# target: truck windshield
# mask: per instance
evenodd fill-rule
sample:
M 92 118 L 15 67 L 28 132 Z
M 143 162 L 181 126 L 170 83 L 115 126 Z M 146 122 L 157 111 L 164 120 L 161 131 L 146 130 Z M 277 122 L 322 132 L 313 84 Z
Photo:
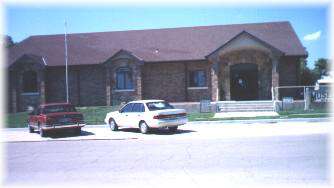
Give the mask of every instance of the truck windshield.
M 74 106 L 70 105 L 53 105 L 55 106 L 50 106 L 44 107 L 43 112 L 45 114 L 51 113 L 66 112 L 76 112 L 76 110 Z
M 169 109 L 174 109 L 174 107 L 167 102 L 163 101 L 158 101 L 160 102 L 150 102 L 146 103 L 147 106 L 150 111 L 160 110 Z

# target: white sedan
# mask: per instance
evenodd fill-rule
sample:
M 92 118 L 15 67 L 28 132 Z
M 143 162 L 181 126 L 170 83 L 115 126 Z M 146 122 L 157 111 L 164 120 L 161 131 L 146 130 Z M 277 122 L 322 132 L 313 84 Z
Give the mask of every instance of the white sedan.
M 112 131 L 116 131 L 120 127 L 135 128 L 139 128 L 142 133 L 146 134 L 150 128 L 168 128 L 170 132 L 175 132 L 179 126 L 187 123 L 186 111 L 183 109 L 174 109 L 174 107 L 167 102 L 162 100 L 141 100 L 130 102 L 123 106 L 119 111 L 111 112 L 107 114 L 104 121 L 109 126 Z

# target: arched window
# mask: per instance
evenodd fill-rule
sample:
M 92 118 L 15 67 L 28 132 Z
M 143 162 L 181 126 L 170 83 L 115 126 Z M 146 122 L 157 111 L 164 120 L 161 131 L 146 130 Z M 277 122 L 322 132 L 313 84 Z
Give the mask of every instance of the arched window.
M 120 67 L 122 68 L 117 69 L 116 74 L 116 89 L 122 90 L 127 89 L 133 89 L 133 85 L 132 72 L 130 68 Z
M 23 74 L 23 91 L 24 93 L 31 92 L 38 92 L 37 83 L 37 73 L 33 71 L 25 71 Z

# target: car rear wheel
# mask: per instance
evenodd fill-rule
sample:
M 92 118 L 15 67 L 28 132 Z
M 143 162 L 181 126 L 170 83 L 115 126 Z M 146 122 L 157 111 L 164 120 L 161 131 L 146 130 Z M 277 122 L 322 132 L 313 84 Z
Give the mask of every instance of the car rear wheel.
M 109 122 L 109 126 L 112 132 L 113 131 L 117 131 L 118 129 L 118 127 L 114 119 L 112 118 L 110 118 Z
M 28 124 L 29 133 L 34 133 L 34 128 L 29 125 Z
M 147 126 L 146 122 L 142 121 L 141 123 L 140 121 L 139 128 L 141 133 L 146 134 L 148 133 L 149 129 L 148 124 Z
M 77 135 L 81 135 L 81 128 L 76 128 L 75 131 L 76 136 Z
M 168 127 L 168 130 L 171 132 L 176 132 L 178 128 L 178 126 L 174 126 L 172 127 Z

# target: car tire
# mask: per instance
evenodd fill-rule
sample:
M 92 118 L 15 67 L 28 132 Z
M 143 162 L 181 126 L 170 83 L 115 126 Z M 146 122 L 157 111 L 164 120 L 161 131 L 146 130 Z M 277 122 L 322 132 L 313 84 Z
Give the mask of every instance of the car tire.
M 169 132 L 172 132 L 173 133 L 177 131 L 178 127 L 179 126 L 175 126 L 171 127 L 168 127 Z
M 149 128 L 145 121 L 141 121 L 139 125 L 140 132 L 144 134 L 147 134 L 149 132 Z
M 34 128 L 29 125 L 28 124 L 29 133 L 34 133 Z
M 118 129 L 118 127 L 114 119 L 112 118 L 110 118 L 109 121 L 109 126 L 112 132 L 113 131 L 117 131 Z
M 46 131 L 44 131 L 40 126 L 39 131 L 41 137 L 46 137 Z

